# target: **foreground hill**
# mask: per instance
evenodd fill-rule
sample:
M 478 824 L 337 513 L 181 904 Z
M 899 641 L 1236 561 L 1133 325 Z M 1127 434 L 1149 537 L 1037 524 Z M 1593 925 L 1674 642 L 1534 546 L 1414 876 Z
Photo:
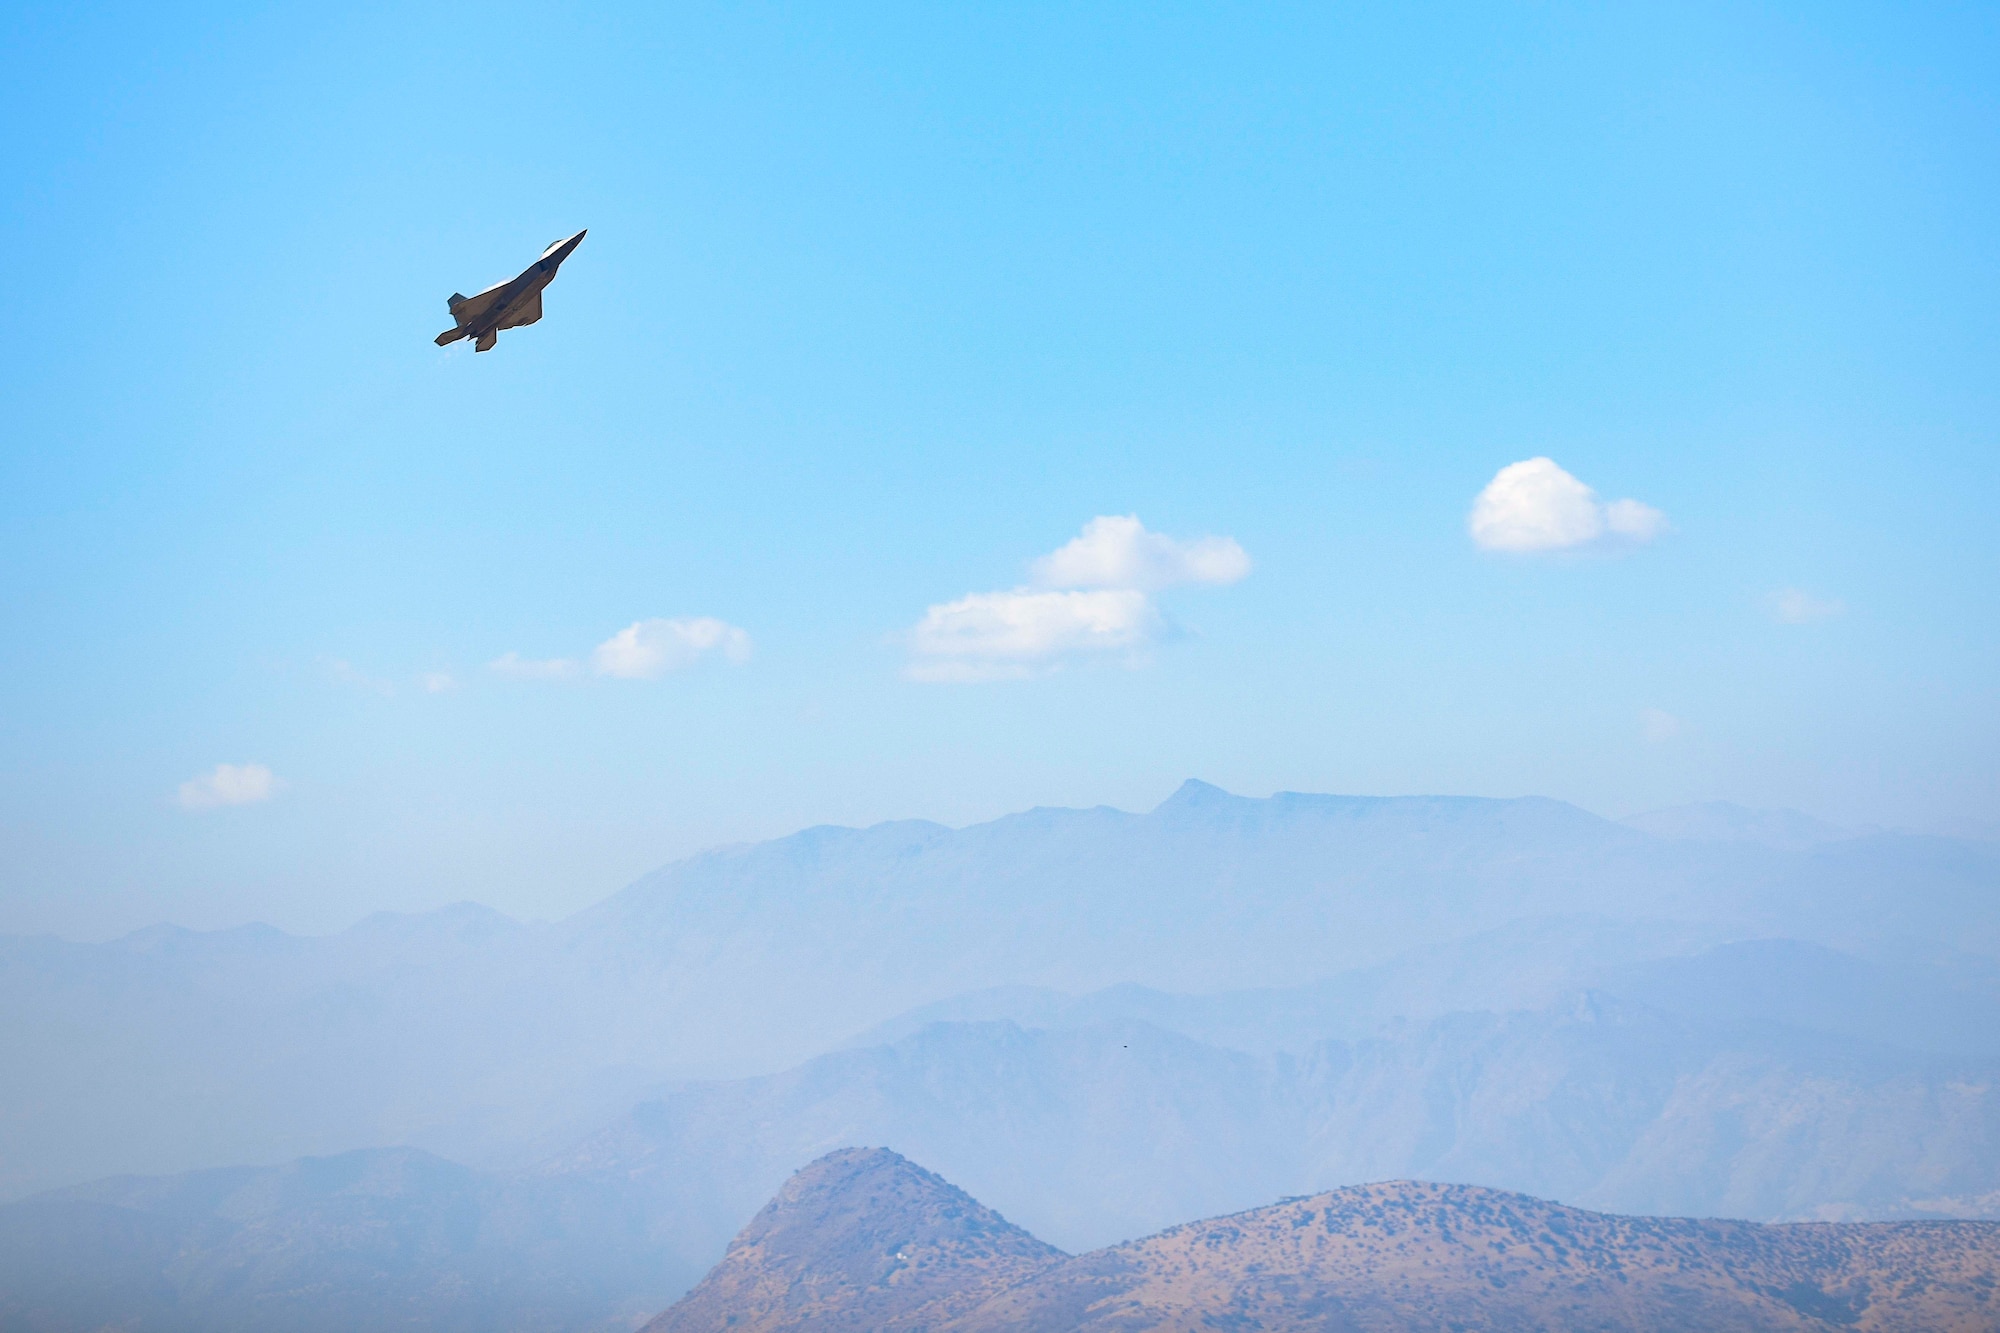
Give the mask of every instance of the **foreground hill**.
M 1064 1256 L 937 1176 L 886 1150 L 846 1149 L 827 1155 L 798 1172 L 732 1242 L 724 1258 L 696 1289 L 648 1327 L 648 1333 L 694 1333 L 698 1330 L 798 1328 L 821 1330 L 923 1330 L 962 1313 L 1063 1261 Z
M 764 1332 L 835 1328 L 927 1329 L 942 1333 L 1106 1333 L 1233 1328 L 1271 1333 L 1437 1329 L 1698 1333 L 1989 1333 L 2000 1328 L 2000 1223 L 1757 1224 L 1603 1215 L 1495 1190 L 1405 1181 L 1344 1189 L 1187 1226 L 1068 1260 L 1054 1256 L 935 1177 L 887 1150 L 847 1151 L 804 1169 L 735 1241 L 725 1259 L 689 1296 L 648 1325 L 646 1333 Z M 988 1245 L 965 1245 L 964 1234 L 993 1237 Z

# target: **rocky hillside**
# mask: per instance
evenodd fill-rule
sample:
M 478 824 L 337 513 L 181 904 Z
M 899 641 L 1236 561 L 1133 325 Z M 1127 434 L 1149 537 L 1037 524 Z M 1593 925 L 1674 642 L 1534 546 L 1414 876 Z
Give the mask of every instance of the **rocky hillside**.
M 697 1290 L 649 1326 L 649 1333 L 739 1329 L 925 1328 L 963 1333 L 1248 1329 L 1277 1333 L 1334 1328 L 1365 1333 L 1426 1329 L 1547 1330 L 1878 1333 L 1994 1333 L 2000 1320 L 2000 1223 L 1965 1222 L 1773 1225 L 1604 1215 L 1496 1190 L 1405 1181 L 1344 1189 L 1176 1228 L 1149 1238 L 1064 1260 L 893 1152 L 849 1150 L 800 1172 Z
M 828 1155 L 799 1172 L 732 1243 L 724 1259 L 694 1291 L 647 1327 L 647 1333 L 681 1333 L 724 1328 L 746 1332 L 798 1328 L 822 1330 L 919 1330 L 935 1328 L 1060 1263 L 1065 1257 L 938 1177 L 885 1149 L 847 1149 Z

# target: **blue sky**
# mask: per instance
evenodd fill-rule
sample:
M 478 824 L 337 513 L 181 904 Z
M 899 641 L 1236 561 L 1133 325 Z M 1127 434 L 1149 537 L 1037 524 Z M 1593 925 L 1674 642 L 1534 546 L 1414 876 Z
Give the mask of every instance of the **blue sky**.
M 0 323 L 0 690 L 0 928 L 98 936 L 157 920 L 335 929 L 369 911 L 474 898 L 528 916 L 566 913 L 662 861 L 717 842 L 908 815 L 960 823 L 1039 803 L 1149 806 L 1190 775 L 1242 791 L 1548 793 L 1612 815 L 1710 797 L 1919 829 L 2000 820 L 2000 300 L 2000 16 L 1986 6 L 604 6 L 7 7 L 0 50 L 9 318 Z M 1640 502 L 1658 521 L 1555 549 L 1483 549 L 1467 520 L 1500 469 L 1544 457 L 1562 471 L 1524 504 Z M 483 355 L 433 346 L 447 295 L 499 281 L 580 226 L 591 233 L 547 295 L 547 318 Z M 1137 517 L 1053 574 L 1047 558 L 1100 518 Z M 567 673 L 529 680 L 491 666 L 509 652 Z M 991 617 L 1020 613 L 1024 630 L 996 658 Z M 944 672 L 924 625 L 957 635 Z

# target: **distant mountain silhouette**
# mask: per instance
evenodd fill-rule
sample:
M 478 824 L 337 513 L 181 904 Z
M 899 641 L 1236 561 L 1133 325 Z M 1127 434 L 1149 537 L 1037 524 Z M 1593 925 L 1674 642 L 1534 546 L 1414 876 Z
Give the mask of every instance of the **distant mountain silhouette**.
M 649 1236 L 646 1215 L 626 1197 L 588 1181 L 480 1172 L 410 1149 L 375 1149 L 263 1168 L 227 1168 L 166 1177 L 112 1179 L 0 1207 L 0 1329 L 7 1333 L 340 1333 L 391 1327 L 434 1333 L 576 1333 L 625 1327 L 684 1288 L 687 1280 Z
M 1651 958 L 1736 939 L 1779 938 L 1851 950 L 1943 950 L 2000 957 L 2000 850 L 1989 844 L 1877 834 L 1787 851 L 1753 842 L 1659 838 L 1552 800 L 1298 795 L 1248 800 L 1193 781 L 1152 811 L 1038 809 L 958 830 L 922 822 L 812 829 L 768 843 L 721 849 L 669 866 L 561 923 L 524 925 L 468 903 L 430 914 L 376 916 L 332 937 L 298 938 L 262 926 L 207 933 L 160 927 L 105 944 L 0 938 L 0 1198 L 131 1170 L 163 1172 L 407 1143 L 488 1168 L 526 1165 L 614 1116 L 662 1080 L 759 1075 L 798 1064 L 908 1010 L 980 988 L 1028 985 L 1077 994 L 1125 984 L 1178 993 L 1302 986 L 1529 920 L 1589 916 L 1622 924 Z M 1480 964 L 1493 985 L 1454 988 L 1476 1008 L 1520 980 L 1577 974 L 1573 943 L 1523 931 L 1510 954 Z
M 1832 825 L 1793 809 L 1768 810 L 1750 808 L 1723 801 L 1711 801 L 1657 810 L 1627 817 L 1621 823 L 1656 836 L 1675 840 L 1750 843 L 1788 850 L 1805 850 L 1826 843 L 1880 831 L 1873 829 L 1848 829 Z
M 621 1312 L 655 1311 L 696 1281 L 743 1223 L 800 1165 L 841 1144 L 900 1143 L 1049 1241 L 1086 1250 L 1288 1193 L 1404 1176 L 1465 1180 L 1612 1211 L 1827 1220 L 2000 1216 L 2000 996 L 1990 964 L 1964 954 L 1891 964 L 1790 941 L 1741 941 L 1657 959 L 1701 937 L 1663 925 L 1562 919 L 1522 923 L 1307 986 L 1190 995 L 1126 985 L 1076 996 L 1044 987 L 1002 987 L 937 1002 L 881 1025 L 864 1040 L 769 1076 L 670 1084 L 533 1166 L 478 1171 L 411 1150 L 378 1150 L 165 1177 L 121 1177 L 0 1206 L 0 1330 L 367 1328 L 392 1320 L 411 1330 L 612 1329 Z M 258 954 L 269 941 L 156 932 L 149 949 Z M 491 926 L 466 911 L 460 929 Z
M 1066 1260 L 893 1151 L 846 1150 L 803 1169 L 733 1243 L 726 1258 L 693 1292 L 646 1327 L 645 1333 L 787 1333 L 826 1329 L 928 1330 L 935 1333 L 1139 1333 L 1154 1330 L 1237 1329 L 1271 1333 L 1405 1333 L 1413 1329 L 1625 1333 L 1917 1333 L 1989 1333 L 2000 1328 L 2000 1223 L 1757 1224 L 1604 1215 L 1491 1189 L 1404 1181 L 1348 1188 L 1189 1225 Z
M 1616 1211 L 1834 1220 L 2000 1216 L 2000 847 L 1881 834 L 1786 850 L 1747 840 L 1661 838 L 1546 799 L 1236 797 L 1193 782 L 1151 813 L 1043 809 L 956 831 L 921 822 L 813 831 L 682 861 L 562 923 L 525 925 L 475 905 L 368 919 L 332 937 L 157 927 L 102 945 L 0 938 L 0 1198 L 0 1330 L 58 1330 L 609 1330 L 661 1309 L 711 1267 L 731 1236 L 799 1166 L 837 1147 L 895 1142 L 1055 1244 L 1086 1250 L 1285 1194 L 1403 1176 L 1461 1180 Z
M 830 1053 L 774 1076 L 674 1086 L 545 1166 L 647 1192 L 681 1238 L 676 1252 L 698 1264 L 801 1163 L 831 1145 L 897 1142 L 1050 1241 L 1071 1249 L 1100 1247 L 1193 1216 L 1238 1209 L 1277 1195 L 1403 1175 L 1474 1181 L 1615 1211 L 1722 1215 L 1764 1220 L 1995 1216 L 2000 1207 L 2000 1063 L 1933 1058 L 1800 1031 L 1693 1020 L 1589 990 L 1529 1010 L 1455 1014 L 1260 1057 L 1164 1027 L 1178 1018 L 1201 1030 L 1201 997 L 1115 994 L 1072 1015 L 1045 1008 L 1034 1026 L 1005 1019 L 931 1023 L 883 1044 Z M 1140 1000 L 1122 1014 L 1112 999 Z

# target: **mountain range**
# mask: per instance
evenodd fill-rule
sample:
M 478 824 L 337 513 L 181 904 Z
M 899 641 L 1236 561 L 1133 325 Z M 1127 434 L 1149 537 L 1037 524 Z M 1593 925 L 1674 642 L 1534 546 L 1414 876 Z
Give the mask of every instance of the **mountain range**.
M 1897 974 L 1812 945 L 1719 945 L 1671 965 L 1656 962 L 1600 970 L 1595 986 L 1537 1006 L 1389 1021 L 1372 1037 L 1312 1037 L 1316 1012 L 1332 1023 L 1355 980 L 1201 997 L 1124 987 L 1076 997 L 1036 989 L 975 993 L 884 1024 L 871 1041 L 743 1081 L 689 1081 L 665 1088 L 601 1130 L 526 1169 L 472 1170 L 411 1149 L 376 1149 L 271 1167 L 114 1179 L 0 1206 L 0 1287 L 47 1318 L 9 1317 L 0 1299 L 0 1329 L 58 1333 L 110 1324 L 143 1333 L 378 1324 L 391 1316 L 433 1330 L 626 1328 L 694 1283 L 730 1236 L 800 1164 L 851 1143 L 895 1142 L 949 1172 L 1067 1250 L 1116 1244 L 1190 1217 L 1370 1179 L 1470 1180 L 1603 1208 L 1760 1219 L 2000 1216 L 2000 1064 L 1975 1056 L 1909 1052 L 1821 1029 L 1717 1019 L 1746 988 L 1753 999 L 1780 992 L 1808 1016 L 1862 1022 Z M 1953 1014 L 1963 993 L 1940 987 L 1907 1021 L 1939 1022 L 1939 1044 L 1977 1045 L 1995 1030 L 1981 1011 Z M 1428 960 L 1477 985 L 1473 958 L 1513 950 L 1515 931 Z M 1412 960 L 1364 978 L 1393 998 L 1390 976 L 1420 988 L 1426 960 Z
M 1551 800 L 1281 796 L 1252 801 L 1192 781 L 1152 813 L 1042 809 L 959 830 L 918 822 L 811 830 L 767 844 L 721 849 L 666 868 L 563 922 L 525 925 L 471 904 L 413 916 L 375 916 L 334 937 L 300 938 L 258 925 L 205 933 L 158 926 L 103 945 L 24 937 L 0 940 L 0 1063 L 18 1074 L 0 1087 L 0 1199 L 119 1172 L 174 1171 L 394 1145 L 419 1146 L 481 1167 L 523 1166 L 555 1151 L 668 1080 L 771 1073 L 834 1048 L 905 1011 L 985 987 L 1034 986 L 1081 994 L 1128 983 L 1181 994 L 1309 985 L 1535 919 L 1592 919 L 1610 926 L 1592 940 L 1522 933 L 1510 956 L 1485 968 L 1499 990 L 1580 975 L 1600 942 L 1617 958 L 1673 957 L 1697 945 L 1772 937 L 1814 943 L 1981 987 L 2000 948 L 2000 847 L 1884 833 L 1793 848 L 1645 833 Z M 1493 995 L 1457 986 L 1464 1007 L 1492 1007 Z
M 887 1141 L 938 1168 L 1057 1246 L 1087 1252 L 1282 1196 L 1399 1178 L 1475 1183 L 1604 1211 L 1781 1220 L 2000 1218 L 2000 848 L 1840 830 L 1725 807 L 1619 825 L 1555 802 L 1297 797 L 1246 800 L 1191 783 L 1154 813 L 1040 810 L 960 831 L 923 824 L 821 830 L 690 859 L 564 922 L 524 925 L 477 906 L 369 919 L 335 937 L 155 928 L 105 944 L 0 940 L 0 1196 L 0 1330 L 405 1326 L 413 1329 L 628 1329 L 696 1283 L 742 1224 L 801 1166 L 833 1150 Z

